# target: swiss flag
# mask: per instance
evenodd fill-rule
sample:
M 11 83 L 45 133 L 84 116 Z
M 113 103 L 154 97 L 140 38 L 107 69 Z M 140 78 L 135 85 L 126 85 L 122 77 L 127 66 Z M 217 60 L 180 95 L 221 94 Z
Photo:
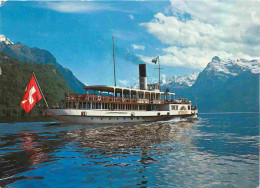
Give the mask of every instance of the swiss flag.
M 42 99 L 42 96 L 35 81 L 34 76 L 32 75 L 28 84 L 23 95 L 22 101 L 21 104 L 22 108 L 28 113 L 33 107 L 36 103 Z

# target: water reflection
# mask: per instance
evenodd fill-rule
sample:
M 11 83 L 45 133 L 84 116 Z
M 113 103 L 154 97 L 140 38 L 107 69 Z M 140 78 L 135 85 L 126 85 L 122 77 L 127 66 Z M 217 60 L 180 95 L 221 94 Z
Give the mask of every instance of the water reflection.
M 146 147 L 148 148 L 152 145 L 167 141 L 190 141 L 193 139 L 189 135 L 183 134 L 183 129 L 190 129 L 194 128 L 191 122 L 174 123 L 157 123 L 149 124 L 109 126 L 91 129 L 83 129 L 75 131 L 69 131 L 67 134 L 68 137 L 73 138 L 78 141 L 78 147 L 82 148 L 103 149 L 111 151 L 123 149 Z
M 192 129 L 192 123 L 185 122 L 187 123 L 176 124 L 166 123 L 158 123 L 131 125 L 124 125 L 96 127 L 86 127 L 79 129 L 56 132 L 54 135 L 49 132 L 38 133 L 27 131 L 16 134 L 7 134 L 1 137 L 0 151 L 10 151 L 8 152 L 1 152 L 0 157 L 0 176 L 1 178 L 0 185 L 3 185 L 7 178 L 11 177 L 14 175 L 41 167 L 46 162 L 57 160 L 52 154 L 57 148 L 62 148 L 69 143 L 75 143 L 78 148 L 78 152 L 84 153 L 88 158 L 95 159 L 104 159 L 116 154 L 121 157 L 136 153 L 141 153 L 140 163 L 149 164 L 156 162 L 156 160 L 151 157 L 145 157 L 151 155 L 149 150 L 156 151 L 156 147 L 152 147 L 152 145 L 168 141 L 181 141 L 185 140 L 190 142 L 192 138 L 180 133 L 183 128 L 188 129 Z M 115 166 L 115 164 L 110 164 L 105 161 L 94 161 L 93 165 L 102 164 L 107 167 Z M 8 179 L 8 182 L 15 181 L 26 178 L 25 176 L 20 176 L 12 179 Z M 129 164 L 122 163 L 120 164 L 116 164 L 116 166 L 128 166 Z M 84 150 L 83 148 L 92 149 L 90 150 Z
M 81 157 L 88 159 L 84 161 L 83 166 L 99 165 L 105 167 L 126 167 L 132 165 L 142 169 L 140 171 L 142 174 L 148 166 L 157 162 L 157 160 L 152 156 L 180 149 L 178 145 L 191 149 L 195 147 L 192 144 L 192 134 L 187 134 L 191 130 L 196 128 L 192 122 L 183 122 L 179 123 L 165 122 L 157 123 L 131 125 L 126 125 L 108 126 L 96 128 L 82 129 L 67 132 L 66 137 L 74 140 L 75 145 L 74 146 L 78 148 L 77 152 L 79 152 Z M 82 148 L 86 148 L 88 150 L 83 150 Z
M 7 134 L 5 137 L 1 138 L 0 151 L 8 150 L 9 152 L 0 153 L 0 186 L 4 186 L 19 180 L 26 179 L 43 179 L 42 176 L 33 177 L 29 177 L 23 176 L 13 177 L 14 175 L 39 168 L 43 166 L 45 162 L 53 161 L 55 159 L 50 159 L 50 155 L 53 151 L 55 147 L 52 147 L 58 144 L 57 142 L 55 145 L 50 145 L 50 141 L 48 141 L 49 137 L 41 137 L 36 133 L 23 132 L 25 133 L 13 134 Z
M 17 135 L 8 135 L 8 139 L 13 141 L 9 142 L 0 145 L 3 147 L 10 146 L 11 142 L 13 145 L 17 137 L 19 137 L 20 141 L 20 143 L 15 143 L 18 144 L 21 150 L 17 152 L 11 152 L 3 154 L 0 155 L 0 167 L 1 165 L 0 172 L 0 178 L 1 176 L 0 186 L 4 186 L 19 180 L 26 179 L 40 179 L 44 177 L 24 177 L 26 176 L 12 177 L 12 176 L 26 171 L 34 169 L 39 167 L 31 167 L 44 161 L 48 159 L 47 154 L 42 147 L 37 141 L 34 135 L 33 135 L 29 133 L 20 133 L 19 136 Z
M 47 152 L 44 152 L 49 149 L 47 148 L 46 148 L 38 142 L 37 141 L 35 137 L 30 133 L 20 133 L 21 137 L 21 142 L 22 142 L 21 146 L 25 151 L 26 153 L 29 157 L 30 165 L 35 165 L 45 161 L 49 159 L 48 155 L 47 157 Z
M 206 187 L 223 185 L 232 186 L 242 185 L 245 187 L 258 185 L 257 176 L 259 172 L 256 165 L 259 161 L 259 135 L 254 130 L 258 129 L 254 122 L 246 126 L 238 121 L 230 123 L 215 117 L 202 119 L 197 122 L 163 122 L 151 123 L 97 126 L 65 125 L 49 125 L 42 123 L 25 123 L 0 125 L 0 187 L 5 187 L 6 185 L 27 187 L 38 186 L 40 182 L 42 187 L 58 187 L 62 186 L 79 187 L 142 187 L 166 187 L 179 185 L 181 187 Z

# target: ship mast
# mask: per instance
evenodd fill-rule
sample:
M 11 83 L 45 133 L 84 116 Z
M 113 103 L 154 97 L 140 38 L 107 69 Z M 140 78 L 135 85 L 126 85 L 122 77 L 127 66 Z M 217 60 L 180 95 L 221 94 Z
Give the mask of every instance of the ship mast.
M 112 37 L 113 49 L 113 57 L 114 71 L 114 84 L 116 88 L 116 78 L 115 65 L 115 61 L 114 48 L 114 37 Z
M 159 91 L 161 91 L 160 80 L 160 71 L 161 67 L 160 69 L 160 64 L 159 55 L 158 57 L 158 61 L 159 69 L 158 67 L 159 71 Z
M 161 68 L 160 65 L 160 60 L 158 55 L 155 60 L 159 62 L 158 63 L 159 68 L 155 68 L 155 69 L 159 69 L 159 82 L 158 80 L 159 87 L 159 91 L 161 91 L 160 77 L 160 70 L 164 68 Z

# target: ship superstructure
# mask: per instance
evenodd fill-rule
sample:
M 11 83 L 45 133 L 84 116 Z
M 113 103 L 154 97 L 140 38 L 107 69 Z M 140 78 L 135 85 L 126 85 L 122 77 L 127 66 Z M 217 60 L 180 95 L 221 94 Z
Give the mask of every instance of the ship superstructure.
M 85 86 L 86 93 L 82 95 L 65 93 L 64 108 L 60 109 L 59 108 L 47 109 L 45 112 L 62 122 L 86 124 L 105 123 L 139 122 L 146 121 L 154 121 L 174 119 L 193 118 L 197 118 L 198 111 L 196 105 L 194 108 L 188 99 L 182 98 L 175 99 L 175 93 L 170 93 L 168 88 L 165 92 L 160 91 L 160 84 L 147 84 L 146 68 L 146 64 L 139 64 L 139 89 L 132 89 L 123 87 L 99 85 Z

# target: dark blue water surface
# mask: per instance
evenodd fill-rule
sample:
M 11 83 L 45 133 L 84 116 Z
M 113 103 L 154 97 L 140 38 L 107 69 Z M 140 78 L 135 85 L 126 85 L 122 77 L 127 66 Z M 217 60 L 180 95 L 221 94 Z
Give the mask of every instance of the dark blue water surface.
M 193 122 L 165 122 L 117 125 L 90 126 L 82 125 L 53 125 L 45 122 L 25 123 L 0 123 L 0 187 L 104 187 L 257 187 L 259 183 L 259 114 L 254 113 L 246 114 L 208 114 L 200 115 L 198 120 Z

